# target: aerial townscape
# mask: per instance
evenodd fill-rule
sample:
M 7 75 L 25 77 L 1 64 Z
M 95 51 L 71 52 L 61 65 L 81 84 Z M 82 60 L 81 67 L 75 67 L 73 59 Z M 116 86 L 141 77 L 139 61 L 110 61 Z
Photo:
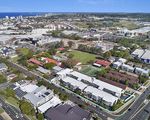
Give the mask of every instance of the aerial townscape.
M 3 12 L 1 9 L 5 9 L 5 7 L 1 7 L 5 2 L 0 5 L 0 28 L 0 120 L 150 120 L 150 13 L 137 11 L 136 13 L 131 11 L 122 13 L 122 11 L 115 12 L 91 11 L 85 12 L 64 11 L 58 8 L 59 12 Z M 79 4 L 84 4 L 93 7 L 101 3 L 96 0 L 78 0 Z M 52 3 L 47 1 L 50 7 L 55 8 Z M 77 8 L 83 6 L 72 6 L 72 9 Z M 141 8 L 136 6 L 134 7 L 140 10 Z M 22 8 L 25 1 L 21 3 Z M 110 0 L 112 5 L 114 0 Z M 41 3 L 37 0 L 38 3 L 33 3 L 36 4 Z M 17 2 L 20 0 L 15 0 L 13 1 Z M 69 0 L 61 0 L 66 2 Z M 62 6 L 66 7 L 62 2 Z M 142 4 L 143 7 L 147 5 Z

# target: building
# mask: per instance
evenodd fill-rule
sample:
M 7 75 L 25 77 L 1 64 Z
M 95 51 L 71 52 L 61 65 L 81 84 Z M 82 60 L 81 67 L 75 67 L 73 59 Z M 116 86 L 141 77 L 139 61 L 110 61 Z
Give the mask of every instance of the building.
M 123 58 L 120 58 L 119 57 L 118 62 L 122 63 L 126 63 L 127 61 L 127 60 Z
M 91 86 L 88 86 L 88 87 L 84 89 L 84 93 L 90 98 L 98 102 L 106 104 L 108 106 L 113 106 L 113 104 L 115 104 L 118 100 L 119 98 L 112 95 L 108 93 L 98 89 Z
M 113 68 L 118 69 L 121 67 L 122 63 L 117 61 L 118 62 L 114 62 L 112 65 Z
M 145 52 L 141 57 L 141 61 L 145 63 L 150 64 L 150 50 L 145 50 Z
M 64 85 L 68 87 L 72 90 L 75 91 L 73 90 L 78 90 L 82 91 L 88 86 L 82 82 L 78 81 L 75 79 L 70 77 L 66 77 L 66 78 L 61 79 L 61 83 L 62 81 Z
M 116 69 L 118 69 L 124 64 L 128 61 L 127 60 L 123 58 L 119 58 L 117 61 L 113 62 L 112 67 Z
M 61 65 L 61 63 L 53 59 L 47 58 L 42 57 L 41 60 L 45 61 L 45 63 L 51 63 L 57 65 Z
M 98 60 L 92 65 L 99 67 L 104 66 L 102 67 L 108 68 L 109 67 L 111 63 L 107 61 L 103 60 Z
M 90 113 L 84 110 L 78 106 L 77 105 L 73 106 L 72 106 L 68 104 L 63 104 L 65 105 L 60 105 L 53 108 L 50 108 L 45 114 L 45 118 L 48 120 L 90 120 L 91 118 L 91 117 Z
M 39 87 L 33 84 L 28 81 L 22 80 L 23 81 L 19 81 L 15 83 L 10 86 L 15 92 L 16 97 L 21 100 L 22 98 L 23 100 L 23 98 L 27 93 L 31 93 L 32 92 Z
M 147 50 L 141 49 L 136 49 L 132 54 L 133 57 L 138 59 L 145 63 L 150 64 L 150 50 L 145 49 Z
M 150 70 L 146 70 L 141 68 L 136 67 L 135 70 L 135 72 L 136 74 L 148 77 L 150 72 Z
M 42 67 L 39 67 L 35 69 L 44 74 L 50 74 L 51 72 L 51 71 Z
M 49 109 L 61 104 L 62 102 L 58 97 L 54 96 L 52 99 L 38 107 L 38 111 L 41 113 L 44 113 Z
M 129 72 L 134 72 L 135 68 L 129 65 L 125 64 L 124 64 L 121 66 L 122 70 Z
M 32 58 L 28 60 L 29 62 L 35 64 L 39 66 L 43 66 L 43 63 L 33 58 Z
M 104 104 L 111 106 L 119 99 L 122 93 L 124 93 L 124 89 L 123 89 L 120 87 L 115 86 L 110 84 L 97 79 L 93 77 L 89 77 L 89 76 L 83 74 L 76 71 L 74 71 L 70 69 L 65 69 L 57 73 L 58 77 L 58 78 L 60 81 L 61 85 L 65 86 L 74 91 L 76 91 L 76 90 L 81 92 L 85 94 L 85 95 L 91 99 L 88 95 L 86 90 L 90 90 L 86 88 L 90 88 L 94 91 L 94 90 L 100 93 L 99 94 L 95 94 L 97 93 L 93 92 L 94 95 L 92 96 L 96 96 L 97 95 L 97 97 L 95 100 L 93 97 L 93 101 L 94 100 L 98 101 L 103 98 L 105 99 L 100 101 L 105 103 Z M 114 100 L 110 101 L 109 99 L 103 97 L 106 96 L 112 96 L 112 99 L 114 96 Z M 90 94 L 89 91 L 88 93 Z
M 53 92 L 50 90 L 48 89 L 47 91 L 46 87 L 42 86 L 39 87 L 32 92 L 25 95 L 24 98 L 25 99 L 31 103 L 34 107 L 37 107 L 45 103 L 51 99 L 52 99 L 53 95 Z
M 132 37 L 136 36 L 147 35 L 147 34 L 150 30 L 150 27 L 142 27 L 142 28 L 131 30 L 125 29 L 127 28 L 119 29 L 118 31 L 119 35 L 124 36 Z
M 0 63 L 0 72 L 6 72 L 8 69 L 7 65 L 3 63 Z
M 60 71 L 64 69 L 58 66 L 54 66 L 53 69 L 52 69 L 54 73 L 60 72 Z

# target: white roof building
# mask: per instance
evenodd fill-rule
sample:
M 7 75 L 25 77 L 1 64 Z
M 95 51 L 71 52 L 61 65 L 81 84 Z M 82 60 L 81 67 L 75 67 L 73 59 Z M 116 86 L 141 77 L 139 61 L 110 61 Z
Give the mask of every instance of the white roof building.
M 88 86 L 82 82 L 78 81 L 77 80 L 70 77 L 65 77 L 67 78 L 62 79 L 63 82 L 68 83 L 74 87 L 76 89 L 77 88 L 81 90 L 82 91 L 84 89 L 86 89 L 84 88 Z
M 47 91 L 46 87 L 43 86 L 39 87 L 30 93 L 27 94 L 23 97 L 30 102 L 34 107 L 37 107 L 41 105 L 50 100 L 53 96 L 53 92 L 50 90 L 48 89 Z
M 119 62 L 123 63 L 127 62 L 127 60 L 123 58 L 119 58 L 118 61 Z
M 145 63 L 146 63 L 150 64 L 150 50 L 145 49 L 147 50 L 141 49 L 136 49 L 132 54 L 132 56 L 138 58 Z
M 136 67 L 135 69 L 135 73 L 140 75 L 149 76 L 149 74 L 150 70 L 146 70 L 141 68 Z
M 121 67 L 122 69 L 128 72 L 133 72 L 135 68 L 129 65 L 125 64 L 124 63 Z
M 118 98 L 108 93 L 93 87 L 89 86 L 83 91 L 86 92 L 88 95 L 88 93 L 91 94 L 92 94 L 92 98 L 96 99 L 97 101 L 102 100 L 106 103 L 105 104 L 112 106 L 113 104 L 117 102 Z
M 150 60 L 150 50 L 145 50 L 145 52 L 141 57 L 141 59 L 146 59 Z
M 38 67 L 36 70 L 40 71 L 42 73 L 46 74 L 50 74 L 51 73 L 50 70 L 46 69 L 42 67 Z
M 84 80 L 89 82 L 92 83 L 93 81 L 92 77 L 90 77 L 81 73 L 77 72 L 78 71 L 74 71 L 69 74 L 76 77 L 77 77 L 78 82 L 79 81 Z
M 45 113 L 48 109 L 56 106 L 62 103 L 62 102 L 58 97 L 54 96 L 52 99 L 42 105 L 38 107 L 39 112 L 41 113 Z
M 124 92 L 123 89 L 120 88 L 113 85 L 107 83 L 100 80 L 95 79 L 93 82 L 94 84 L 100 86 L 98 88 L 99 90 L 108 91 L 106 92 L 110 91 L 110 92 L 118 97 L 119 97 L 122 95 L 120 94 Z
M 57 74 L 61 80 L 62 79 L 65 78 L 67 74 L 69 74 L 74 70 L 70 69 L 66 68 L 68 69 L 64 69 L 58 72 L 57 73 Z
M 137 49 L 131 54 L 135 57 L 138 57 L 139 58 L 144 54 L 144 50 L 142 49 Z
M 117 61 L 118 62 L 114 62 L 113 65 L 113 67 L 117 69 L 122 65 L 122 63 Z
M 20 86 L 20 89 L 25 92 L 30 93 L 37 89 L 39 87 L 37 85 L 29 84 L 28 85 Z

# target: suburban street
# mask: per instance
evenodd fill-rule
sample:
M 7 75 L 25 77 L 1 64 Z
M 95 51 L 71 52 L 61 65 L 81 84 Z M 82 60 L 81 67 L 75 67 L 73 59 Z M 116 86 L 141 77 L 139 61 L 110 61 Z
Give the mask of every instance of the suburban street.
M 145 106 L 144 107 L 141 111 L 139 111 L 137 115 L 130 120 L 145 120 L 149 118 L 150 114 L 150 102 Z
M 5 111 L 12 119 L 13 120 L 27 120 L 22 114 L 21 112 L 14 107 L 4 102 L 5 101 L 0 98 L 0 102 L 2 106 L 2 107 Z
M 132 118 L 135 113 L 136 115 L 137 110 L 140 109 L 141 106 L 144 101 L 150 94 L 150 87 L 149 87 L 145 90 L 146 91 L 142 93 L 139 97 L 128 110 L 121 118 L 120 116 L 120 120 L 131 120 L 131 118 Z

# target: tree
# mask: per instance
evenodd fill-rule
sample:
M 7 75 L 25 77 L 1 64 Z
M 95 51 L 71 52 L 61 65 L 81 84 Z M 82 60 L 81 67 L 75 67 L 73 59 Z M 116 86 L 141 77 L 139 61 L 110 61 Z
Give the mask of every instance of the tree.
M 74 57 L 74 54 L 70 54 L 69 53 L 68 58 L 70 58 L 70 59 Z
M 103 55 L 104 58 L 108 58 L 111 57 L 111 52 L 109 50 L 107 53 L 106 51 Z
M 34 115 L 35 113 L 34 109 L 31 104 L 26 101 L 20 101 L 20 106 L 19 104 L 20 109 L 22 112 L 23 113 L 27 115 Z
M 48 50 L 50 55 L 55 55 L 57 51 L 56 50 L 55 48 L 51 48 Z
M 37 117 L 38 117 L 38 120 L 44 120 L 44 118 L 43 114 L 39 113 Z
M 51 70 L 55 65 L 54 63 L 46 63 L 45 65 L 44 63 L 44 68 Z
M 74 42 L 72 41 L 68 41 L 68 46 L 71 48 L 74 44 Z
M 129 81 L 127 80 L 125 80 L 125 85 L 127 85 L 128 87 Z
M 69 97 L 68 95 L 61 93 L 60 92 L 59 97 L 62 101 L 67 101 Z
M 0 76 L 0 83 L 3 83 L 7 81 L 6 77 L 4 77 L 1 73 Z
M 73 68 L 77 63 L 77 61 L 73 59 L 69 59 L 67 60 L 62 62 L 62 65 L 64 65 L 64 67 L 69 68 Z
M 142 83 L 142 84 L 146 82 L 148 79 L 147 78 L 143 76 L 139 76 L 140 83 Z
M 99 73 L 100 76 L 102 76 L 106 75 L 107 71 L 103 68 L 102 68 Z

